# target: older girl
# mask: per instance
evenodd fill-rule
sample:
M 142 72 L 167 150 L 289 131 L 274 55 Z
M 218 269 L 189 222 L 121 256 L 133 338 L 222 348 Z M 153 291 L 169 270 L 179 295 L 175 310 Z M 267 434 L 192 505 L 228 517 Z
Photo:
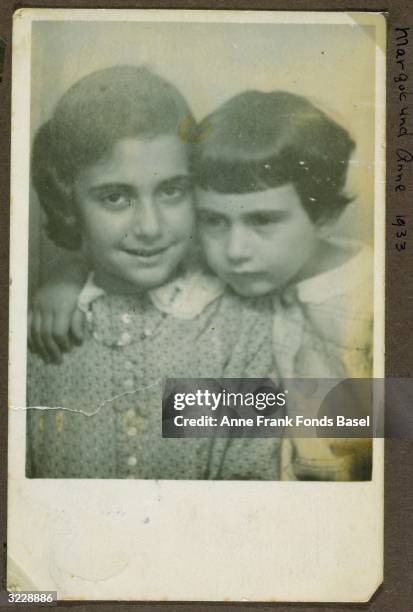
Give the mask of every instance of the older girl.
M 60 246 L 83 251 L 92 272 L 81 296 L 81 306 L 87 312 L 88 330 L 85 342 L 64 357 L 63 365 L 46 364 L 37 356 L 28 357 L 28 475 L 34 477 L 108 478 L 228 478 L 276 479 L 278 475 L 278 443 L 273 440 L 220 441 L 163 439 L 161 432 L 161 384 L 164 377 L 178 378 L 263 377 L 270 369 L 270 310 L 263 301 L 242 300 L 232 293 L 223 292 L 222 284 L 200 271 L 193 246 L 193 207 L 188 151 L 192 139 L 185 127 L 194 123 L 189 107 L 174 86 L 144 68 L 115 67 L 89 75 L 70 88 L 59 101 L 51 119 L 40 128 L 34 142 L 32 162 L 33 183 L 47 216 L 49 236 Z

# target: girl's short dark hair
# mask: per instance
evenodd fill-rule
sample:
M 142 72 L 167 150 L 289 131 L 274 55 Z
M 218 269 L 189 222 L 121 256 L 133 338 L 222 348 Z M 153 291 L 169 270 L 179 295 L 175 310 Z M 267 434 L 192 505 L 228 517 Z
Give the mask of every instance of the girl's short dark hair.
M 331 219 L 339 215 L 351 200 L 344 192 L 349 160 L 356 145 L 347 131 L 310 102 L 307 98 L 282 91 L 266 93 L 258 91 L 248 91 L 233 97 L 200 123 L 194 165 L 195 181 L 200 187 L 223 193 L 245 193 L 265 190 L 292 183 L 311 219 L 316 222 Z
M 193 139 L 190 134 L 194 128 L 195 122 L 187 102 L 173 85 L 145 67 L 115 66 L 92 73 L 80 80 L 67 90 L 58 103 L 50 120 L 41 126 L 34 137 L 31 165 L 32 181 L 42 206 L 46 213 L 48 234 L 57 245 L 70 249 L 78 249 L 81 243 L 81 235 L 72 194 L 73 181 L 80 170 L 110 155 L 115 143 L 121 139 L 133 137 L 149 139 L 165 134 L 175 134 L 190 143 Z

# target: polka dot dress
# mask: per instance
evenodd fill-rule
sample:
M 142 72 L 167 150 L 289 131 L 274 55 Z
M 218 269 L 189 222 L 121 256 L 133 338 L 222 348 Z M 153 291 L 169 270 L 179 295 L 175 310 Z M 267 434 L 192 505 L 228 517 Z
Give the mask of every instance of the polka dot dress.
M 226 292 L 207 306 L 200 315 L 188 320 L 160 312 L 146 296 L 101 296 L 92 303 L 89 335 L 83 344 L 65 355 L 63 365 L 46 364 L 35 355 L 30 355 L 28 361 L 27 403 L 30 407 L 27 418 L 27 476 L 41 478 L 222 479 L 279 479 L 279 441 L 275 439 L 248 440 L 238 439 L 162 439 L 161 404 L 164 378 L 217 378 L 266 377 L 271 370 L 271 340 L 272 306 L 264 300 L 256 301 L 243 299 Z

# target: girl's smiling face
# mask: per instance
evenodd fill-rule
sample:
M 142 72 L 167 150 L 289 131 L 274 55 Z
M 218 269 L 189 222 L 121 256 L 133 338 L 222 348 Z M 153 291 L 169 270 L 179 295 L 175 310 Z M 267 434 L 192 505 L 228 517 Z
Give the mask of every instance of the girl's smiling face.
M 79 214 L 84 244 L 94 269 L 97 282 L 106 290 L 113 293 L 130 293 L 139 288 L 147 290 L 164 284 L 173 274 L 187 252 L 191 242 L 194 220 L 192 192 L 185 145 L 175 135 L 161 135 L 147 140 L 135 138 L 121 140 L 116 143 L 109 157 L 81 171 L 75 179 L 74 194 Z

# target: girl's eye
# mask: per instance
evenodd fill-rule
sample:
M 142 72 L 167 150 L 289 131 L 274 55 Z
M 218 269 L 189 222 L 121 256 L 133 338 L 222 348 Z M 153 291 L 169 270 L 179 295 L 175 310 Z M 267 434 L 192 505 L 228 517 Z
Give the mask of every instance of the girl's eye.
M 214 229 L 221 229 L 225 228 L 226 224 L 225 218 L 219 215 L 213 213 L 203 212 L 199 216 L 200 223 L 205 227 L 208 227 Z
M 111 192 L 109 193 L 103 194 L 100 196 L 100 200 L 103 204 L 109 208 L 117 209 L 121 209 L 130 206 L 131 202 L 131 198 L 127 194 L 119 192 Z
M 183 197 L 185 193 L 185 191 L 182 187 L 178 186 L 170 186 L 168 187 L 164 187 L 160 192 L 160 197 L 166 199 L 179 199 Z
M 162 201 L 166 203 L 178 203 L 185 199 L 189 196 L 190 192 L 190 186 L 189 179 L 183 178 L 173 179 L 169 181 L 166 181 L 160 185 L 157 190 L 157 197 Z
M 251 216 L 250 219 L 250 225 L 257 228 L 261 228 L 263 229 L 268 228 L 275 225 L 279 222 L 279 219 L 273 218 L 270 216 L 265 215 L 261 214 L 256 214 L 258 215 Z

